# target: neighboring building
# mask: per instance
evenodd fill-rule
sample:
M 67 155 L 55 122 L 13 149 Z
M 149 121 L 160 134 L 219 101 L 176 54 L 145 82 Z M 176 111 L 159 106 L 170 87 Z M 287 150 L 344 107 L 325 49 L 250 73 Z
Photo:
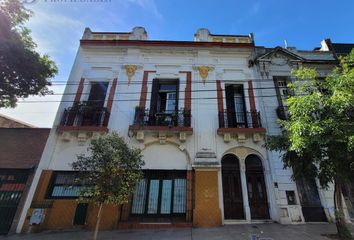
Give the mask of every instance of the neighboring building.
M 35 220 L 40 223 L 36 230 L 94 227 L 97 208 L 94 204 L 77 204 L 76 199 L 80 186 L 75 184 L 70 165 L 79 153 L 86 153 L 90 141 L 109 131 L 117 131 L 132 146 L 142 148 L 145 178 L 138 185 L 130 202 L 122 206 L 104 206 L 101 228 L 106 229 L 149 226 L 145 223 L 163 223 L 158 226 L 199 226 L 204 227 L 217 226 L 228 223 L 242 223 L 274 221 L 285 223 L 295 223 L 304 222 L 297 184 L 290 179 L 291 170 L 284 170 L 278 154 L 268 152 L 264 147 L 266 133 L 276 134 L 280 132 L 275 111 L 278 106 L 284 107 L 281 94 L 285 94 L 285 86 L 278 95 L 273 80 L 274 76 L 277 86 L 290 79 L 290 67 L 302 64 L 318 67 L 324 75 L 337 63 L 331 52 L 301 51 L 277 48 L 273 49 L 255 48 L 253 35 L 213 35 L 206 29 L 198 29 L 194 41 L 162 41 L 148 40 L 146 30 L 140 26 L 127 33 L 112 33 L 96 32 L 86 29 L 59 109 L 18 226 L 18 232 L 26 231 Z M 322 206 L 317 209 L 331 216 L 331 205 Z M 35 219 L 33 212 L 43 217 Z M 322 205 L 328 200 L 325 195 Z
M 337 58 L 341 56 L 347 56 L 354 48 L 354 43 L 332 43 L 331 39 L 326 39 L 321 42 L 321 46 L 320 50 L 325 51 L 332 51 L 336 57 Z M 354 179 L 352 179 L 351 184 L 346 184 L 342 189 L 346 205 L 347 206 L 349 215 L 353 222 L 354 222 Z
M 331 43 L 333 42 L 329 39 L 325 39 L 321 42 L 321 46 L 320 50 L 325 51 L 332 51 L 337 59 L 339 57 L 342 56 L 347 56 L 354 48 L 354 43 Z
M 287 86 L 290 82 L 297 81 L 291 73 L 291 69 L 297 69 L 301 66 L 306 67 L 316 68 L 319 75 L 319 79 L 326 77 L 338 63 L 337 59 L 331 51 L 321 51 L 317 50 L 309 51 L 302 51 L 292 47 L 283 48 L 281 47 L 271 48 L 257 47 L 256 51 L 255 66 L 258 70 L 260 79 L 257 83 L 258 93 L 262 100 L 260 109 L 263 123 L 267 130 L 267 135 L 278 135 L 282 131 L 277 122 L 277 119 L 287 120 L 289 116 L 286 106 L 286 98 L 289 93 Z M 277 204 L 279 208 L 280 222 L 286 223 L 297 222 L 324 222 L 334 220 L 333 187 L 326 191 L 321 189 L 318 182 L 315 178 L 305 175 L 298 179 L 294 182 L 291 178 L 292 174 L 292 169 L 284 169 L 283 165 L 277 152 L 269 152 L 269 156 L 273 180 L 275 184 L 274 188 L 277 198 Z
M 7 234 L 9 231 L 14 232 L 17 226 L 20 214 L 29 189 L 31 185 L 34 172 L 39 162 L 46 142 L 49 134 L 50 129 L 30 128 L 30 125 L 14 120 L 2 115 L 0 118 L 4 120 L 0 128 L 0 234 Z M 11 128 L 2 128 L 5 127 L 11 126 Z
M 21 121 L 11 118 L 2 114 L 0 114 L 0 128 L 34 128 L 34 126 L 27 123 L 25 123 Z

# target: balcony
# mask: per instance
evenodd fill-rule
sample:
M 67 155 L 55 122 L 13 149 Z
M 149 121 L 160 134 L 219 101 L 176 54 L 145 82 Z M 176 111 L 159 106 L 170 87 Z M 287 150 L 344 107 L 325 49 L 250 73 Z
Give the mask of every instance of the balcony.
M 58 127 L 58 132 L 69 131 L 108 131 L 107 127 L 109 118 L 109 113 L 106 108 L 102 107 L 98 107 L 84 102 L 72 107 L 65 109 L 62 116 L 60 124 Z
M 136 108 L 135 113 L 134 120 L 133 124 L 129 126 L 129 131 L 132 131 L 133 133 L 137 133 L 137 139 L 142 141 L 144 137 L 144 132 L 158 132 L 162 137 L 166 134 L 163 133 L 180 133 L 180 141 L 185 141 L 186 135 L 188 133 L 190 134 L 194 131 L 191 127 L 191 111 L 182 110 L 170 112 L 152 112 L 147 109 L 140 108 Z
M 290 116 L 289 112 L 288 111 L 287 107 L 282 106 L 278 106 L 276 110 L 277 115 L 280 120 L 289 120 Z
M 244 142 L 247 138 L 247 134 L 253 134 L 253 139 L 256 143 L 261 140 L 261 133 L 264 133 L 266 130 L 262 127 L 260 113 L 258 112 L 254 112 L 238 113 L 234 111 L 233 112 L 225 110 L 219 113 L 219 129 L 217 130 L 218 134 L 224 135 L 224 141 L 227 142 L 231 141 L 232 137 L 237 138 L 239 142 Z

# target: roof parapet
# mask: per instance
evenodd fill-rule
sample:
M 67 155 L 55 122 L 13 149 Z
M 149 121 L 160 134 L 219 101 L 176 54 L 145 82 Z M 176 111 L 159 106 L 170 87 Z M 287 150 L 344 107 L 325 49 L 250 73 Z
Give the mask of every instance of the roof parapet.
M 146 31 L 144 27 L 141 27 L 137 26 L 139 27 L 134 27 L 131 32 L 92 32 L 90 28 L 85 28 L 84 34 L 83 35 L 82 40 L 148 40 L 148 36 Z
M 197 31 L 194 35 L 194 41 L 199 42 L 215 42 L 234 43 L 253 43 L 254 41 L 254 37 L 252 32 L 248 35 L 227 35 L 211 34 L 209 30 L 205 28 L 201 28 L 197 30 Z

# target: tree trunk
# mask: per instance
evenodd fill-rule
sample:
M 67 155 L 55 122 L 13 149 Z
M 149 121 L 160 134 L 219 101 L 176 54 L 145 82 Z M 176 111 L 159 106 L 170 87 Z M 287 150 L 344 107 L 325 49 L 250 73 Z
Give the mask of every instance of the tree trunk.
M 100 223 L 101 219 L 102 210 L 103 206 L 103 204 L 102 202 L 99 206 L 99 209 L 97 217 L 95 229 L 94 233 L 93 240 L 97 240 L 97 237 Z
M 340 181 L 336 180 L 335 183 L 334 201 L 335 205 L 335 210 L 336 224 L 338 235 L 340 239 L 347 240 L 353 240 L 350 230 L 349 230 L 344 218 L 343 204 L 342 193 L 342 185 Z

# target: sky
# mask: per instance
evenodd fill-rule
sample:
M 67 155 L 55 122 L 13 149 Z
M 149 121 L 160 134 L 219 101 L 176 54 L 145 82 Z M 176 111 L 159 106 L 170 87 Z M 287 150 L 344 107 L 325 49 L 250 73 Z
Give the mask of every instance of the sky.
M 254 33 L 256 45 L 269 47 L 284 46 L 284 40 L 288 40 L 288 45 L 300 49 L 309 50 L 320 46 L 320 41 L 329 37 L 333 42 L 354 43 L 354 30 L 353 26 L 354 0 L 321 1 L 313 0 L 242 0 L 132 0 L 21 0 L 25 2 L 25 6 L 33 11 L 33 16 L 27 25 L 32 31 L 32 37 L 38 45 L 37 49 L 40 53 L 49 55 L 57 64 L 59 68 L 59 74 L 52 80 L 56 82 L 51 88 L 56 95 L 43 97 L 31 97 L 26 100 L 40 101 L 40 103 L 27 102 L 21 98 L 16 109 L 0 109 L 0 114 L 4 114 L 39 127 L 51 127 L 67 80 L 69 76 L 82 35 L 85 27 L 90 27 L 92 31 L 103 31 L 130 32 L 134 26 L 143 26 L 147 30 L 149 39 L 160 40 L 193 40 L 194 33 L 200 28 L 208 28 L 212 34 L 245 34 Z

